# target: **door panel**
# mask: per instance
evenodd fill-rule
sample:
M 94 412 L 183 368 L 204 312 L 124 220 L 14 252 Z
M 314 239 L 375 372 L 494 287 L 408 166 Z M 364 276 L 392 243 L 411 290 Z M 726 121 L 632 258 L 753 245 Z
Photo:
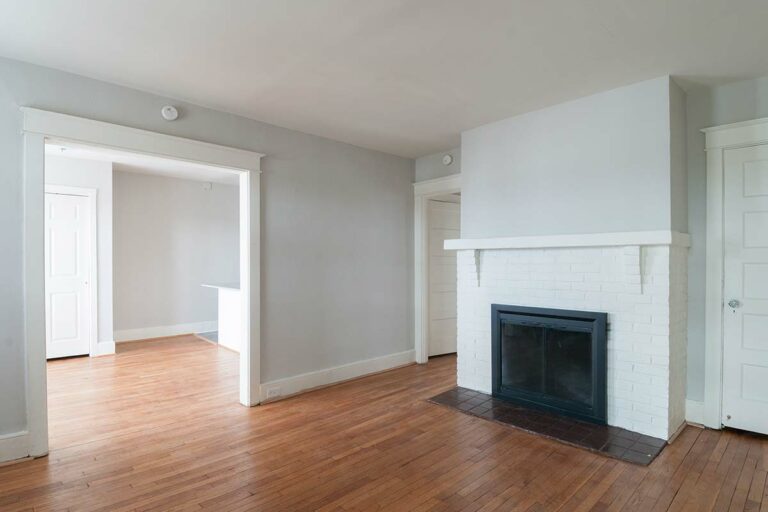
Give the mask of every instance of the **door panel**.
M 90 229 L 91 215 L 89 198 L 84 196 L 45 193 L 46 219 L 45 253 L 46 319 L 46 336 L 47 358 L 54 358 L 88 354 L 90 350 L 91 329 L 90 324 L 91 308 L 89 290 L 90 257 L 91 253 L 91 233 Z
M 431 356 L 456 352 L 457 289 L 456 251 L 445 251 L 444 240 L 460 238 L 460 205 L 456 203 L 442 202 L 429 200 L 428 215 L 429 237 L 428 241 L 429 255 L 429 330 L 428 355 Z
M 755 161 L 744 162 L 744 197 L 760 196 L 764 196 L 768 195 L 768 161 L 760 160 Z
M 742 327 L 743 331 L 743 347 L 750 350 L 759 350 L 768 351 L 768 336 L 765 335 L 768 333 L 768 315 L 761 315 L 745 314 L 743 317 Z
M 80 308 L 78 302 L 81 299 L 77 293 L 67 292 L 60 293 L 51 293 L 50 298 L 51 333 L 49 337 L 57 342 L 64 340 L 70 340 L 78 338 L 80 334 L 79 329 Z
M 56 255 L 50 261 L 49 276 L 57 278 L 76 277 L 79 273 L 78 263 L 80 244 L 78 229 L 76 225 L 70 226 L 63 223 L 49 232 L 50 240 L 50 250 L 52 255 Z M 76 219 L 73 219 L 72 224 L 76 224 Z
M 749 212 L 744 214 L 744 227 L 745 247 L 752 248 L 763 248 L 768 247 L 768 212 Z
M 722 423 L 727 426 L 768 434 L 768 146 L 725 150 L 724 171 L 725 196 L 724 223 L 724 297 L 723 314 L 724 336 L 723 361 L 723 412 Z

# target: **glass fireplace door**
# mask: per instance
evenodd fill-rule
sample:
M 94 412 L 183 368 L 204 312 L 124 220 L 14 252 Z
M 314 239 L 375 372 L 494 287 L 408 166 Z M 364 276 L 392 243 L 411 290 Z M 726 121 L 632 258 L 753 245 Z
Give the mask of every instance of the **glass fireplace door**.
M 492 332 L 493 336 L 492 359 L 493 396 L 580 417 L 602 423 L 606 420 L 606 390 L 607 314 L 600 313 L 498 305 L 492 306 Z
M 545 395 L 556 399 L 572 401 L 589 407 L 593 406 L 592 365 L 592 351 L 591 332 L 587 330 L 564 326 L 553 327 L 524 321 L 517 323 L 502 319 L 501 360 L 501 386 L 540 395 Z

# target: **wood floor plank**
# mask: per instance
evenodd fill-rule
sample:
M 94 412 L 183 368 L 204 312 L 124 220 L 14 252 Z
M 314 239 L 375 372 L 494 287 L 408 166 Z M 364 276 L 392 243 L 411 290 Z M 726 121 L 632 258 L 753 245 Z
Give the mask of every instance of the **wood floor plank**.
M 337 385 L 251 409 L 238 405 L 238 355 L 190 336 L 120 345 L 117 356 L 52 361 L 48 364 L 51 454 L 43 458 L 0 467 L 0 510 L 4 512 L 159 511 L 303 511 L 344 512 L 377 510 L 447 512 L 672 510 L 676 511 L 741 510 L 768 512 L 768 439 L 732 431 L 710 431 L 689 427 L 648 467 L 635 466 L 428 403 L 426 399 L 455 385 L 456 357 L 437 357 L 425 365 L 415 365 Z
M 653 509 L 655 511 L 676 511 L 681 509 L 688 499 L 700 476 L 705 469 L 708 462 L 717 448 L 720 437 L 715 431 L 705 430 L 700 435 L 696 443 L 681 465 L 673 475 L 659 497 Z
M 718 512 L 729 510 L 738 481 L 745 463 L 747 454 L 750 448 L 747 438 L 742 438 L 737 441 L 734 454 L 721 485 L 714 505 L 711 509 Z

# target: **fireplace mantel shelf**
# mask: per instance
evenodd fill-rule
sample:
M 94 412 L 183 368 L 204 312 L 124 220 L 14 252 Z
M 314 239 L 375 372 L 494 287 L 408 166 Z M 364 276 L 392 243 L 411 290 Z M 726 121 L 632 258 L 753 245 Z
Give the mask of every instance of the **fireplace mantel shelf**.
M 658 231 L 646 231 L 603 233 L 560 235 L 510 237 L 502 238 L 460 239 L 446 240 L 443 247 L 447 250 L 487 250 L 510 249 L 561 248 L 589 247 L 641 246 L 670 245 L 684 247 L 690 247 L 690 238 L 689 234 L 668 230 L 660 230 Z

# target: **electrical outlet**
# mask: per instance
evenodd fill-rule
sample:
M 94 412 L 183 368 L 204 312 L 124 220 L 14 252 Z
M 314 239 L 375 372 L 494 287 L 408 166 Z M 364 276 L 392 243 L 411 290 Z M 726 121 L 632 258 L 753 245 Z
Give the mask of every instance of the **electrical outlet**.
M 280 396 L 281 394 L 281 389 L 278 387 L 272 387 L 267 390 L 267 399 L 272 399 Z

